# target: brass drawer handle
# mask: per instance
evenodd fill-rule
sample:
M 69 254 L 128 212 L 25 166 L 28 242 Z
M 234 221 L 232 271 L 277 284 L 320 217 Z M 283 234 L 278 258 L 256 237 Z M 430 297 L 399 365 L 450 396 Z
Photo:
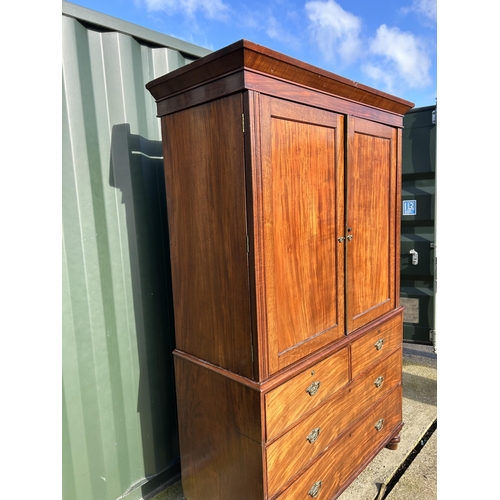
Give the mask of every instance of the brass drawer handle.
M 378 351 L 382 349 L 384 343 L 384 339 L 379 339 L 374 345 L 374 346 Z
M 311 430 L 310 434 L 306 437 L 306 440 L 310 442 L 311 444 L 315 442 L 319 436 L 320 432 L 320 427 L 319 427 Z
M 378 431 L 381 431 L 384 425 L 384 419 L 380 419 L 375 425 L 375 429 Z
M 320 386 L 320 381 L 316 381 L 318 382 L 313 382 L 306 390 L 307 393 L 311 396 L 315 395 L 317 392 Z
M 384 377 L 383 376 L 380 376 L 374 381 L 374 385 L 378 388 L 380 388 L 382 385 L 384 381 Z
M 310 490 L 309 489 L 308 495 L 314 498 L 318 496 L 319 492 L 320 489 L 322 485 L 322 481 L 316 481 L 318 482 L 314 483 Z

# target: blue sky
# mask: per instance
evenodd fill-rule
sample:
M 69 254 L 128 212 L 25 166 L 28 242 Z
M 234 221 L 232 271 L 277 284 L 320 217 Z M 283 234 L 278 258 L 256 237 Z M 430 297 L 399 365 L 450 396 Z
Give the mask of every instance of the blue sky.
M 261 1 L 207 0 L 73 0 L 74 3 L 213 50 L 218 49 L 244 38 L 348 78 L 414 102 L 417 107 L 436 104 L 436 0 L 312 0 L 267 0 Z

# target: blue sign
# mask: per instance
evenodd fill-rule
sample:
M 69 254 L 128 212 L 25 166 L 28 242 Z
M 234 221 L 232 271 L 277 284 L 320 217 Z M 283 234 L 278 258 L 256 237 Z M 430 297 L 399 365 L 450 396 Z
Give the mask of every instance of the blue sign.
M 415 200 L 404 200 L 403 203 L 403 216 L 412 215 L 416 215 L 417 213 L 417 201 Z

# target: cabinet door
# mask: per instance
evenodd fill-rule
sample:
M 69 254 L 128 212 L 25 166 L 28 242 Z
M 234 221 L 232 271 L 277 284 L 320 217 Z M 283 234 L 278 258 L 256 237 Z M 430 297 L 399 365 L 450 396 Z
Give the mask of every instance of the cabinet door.
M 346 259 L 347 263 L 346 286 L 346 312 L 348 333 L 366 324 L 395 307 L 395 284 L 396 272 L 395 263 L 396 233 L 397 229 L 396 225 L 397 153 L 397 132 L 395 128 L 357 118 L 350 118 L 348 129 L 347 183 L 346 244 Z
M 344 157 L 343 116 L 330 112 L 262 95 L 260 120 L 261 132 L 261 161 L 263 232 L 263 255 L 259 258 L 264 270 L 264 301 L 267 338 L 269 372 L 274 373 L 344 335 L 344 245 L 336 240 L 344 232 Z

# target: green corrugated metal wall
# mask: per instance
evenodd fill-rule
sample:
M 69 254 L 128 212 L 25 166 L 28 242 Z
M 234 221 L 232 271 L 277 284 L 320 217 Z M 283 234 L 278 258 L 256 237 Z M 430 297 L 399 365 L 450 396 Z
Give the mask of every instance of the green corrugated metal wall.
M 160 129 L 154 101 L 144 86 L 150 80 L 187 63 L 208 52 L 201 48 L 187 57 L 175 47 L 167 48 L 140 40 L 137 35 L 114 30 L 115 20 L 63 2 L 62 31 L 62 110 L 63 318 L 63 500 L 137 499 L 178 473 L 178 449 L 173 374 L 171 352 L 174 346 L 169 283 L 168 240 Z M 88 19 L 100 21 L 101 26 L 88 23 Z M 178 40 L 178 48 L 188 45 Z

